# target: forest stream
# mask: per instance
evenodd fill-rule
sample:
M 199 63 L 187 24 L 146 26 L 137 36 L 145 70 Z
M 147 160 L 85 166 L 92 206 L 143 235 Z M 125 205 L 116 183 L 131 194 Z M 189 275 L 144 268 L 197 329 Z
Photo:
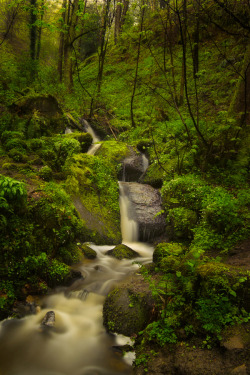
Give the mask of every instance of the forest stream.
M 120 190 L 120 206 L 122 242 L 140 254 L 140 257 L 133 260 L 119 260 L 104 254 L 115 246 L 97 246 L 93 244 L 89 244 L 97 253 L 96 259 L 84 261 L 73 268 L 82 273 L 84 279 L 79 279 L 71 286 L 58 288 L 39 302 L 41 306 L 35 314 L 27 316 L 21 319 L 9 319 L 2 322 L 0 328 L 0 353 L 1 375 L 93 375 L 132 374 L 133 353 L 127 353 L 124 358 L 114 347 L 127 344 L 130 339 L 119 335 L 111 335 L 106 333 L 102 320 L 102 310 L 105 297 L 116 283 L 124 279 L 139 267 L 133 262 L 138 261 L 144 264 L 151 261 L 153 249 L 148 243 L 138 242 L 138 229 L 137 224 L 133 217 L 133 208 L 124 188 L 127 182 L 119 182 Z M 53 311 L 55 315 L 55 323 L 54 327 L 46 329 L 40 324 L 48 311 Z M 91 154 L 96 145 L 92 145 L 90 150 Z M 93 137 L 95 142 L 99 140 Z M 144 167 L 147 168 L 147 160 Z

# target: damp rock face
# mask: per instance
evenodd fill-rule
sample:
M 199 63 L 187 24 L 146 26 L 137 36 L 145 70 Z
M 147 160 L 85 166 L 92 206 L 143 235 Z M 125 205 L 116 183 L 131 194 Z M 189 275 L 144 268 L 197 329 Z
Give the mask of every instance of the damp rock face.
M 122 164 L 122 168 L 120 173 L 119 180 L 122 180 L 128 182 L 135 182 L 139 181 L 139 180 L 145 171 L 145 166 L 144 161 L 143 154 L 137 152 L 132 148 L 130 148 L 130 152 L 128 156 L 123 160 Z
M 130 214 L 132 219 L 138 222 L 139 230 L 139 241 L 149 241 L 161 235 L 165 232 L 166 222 L 164 214 L 157 214 L 164 209 L 161 204 L 161 197 L 159 191 L 151 186 L 137 183 L 123 182 L 122 185 L 132 203 L 133 210 Z

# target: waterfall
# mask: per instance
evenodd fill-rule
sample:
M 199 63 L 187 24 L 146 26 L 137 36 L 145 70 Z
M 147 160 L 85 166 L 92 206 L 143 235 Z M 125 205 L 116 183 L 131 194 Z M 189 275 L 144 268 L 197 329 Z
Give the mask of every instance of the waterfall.
M 137 242 L 138 240 L 139 235 L 138 228 L 138 223 L 134 220 L 133 216 L 133 209 L 131 201 L 129 199 L 126 189 L 126 183 L 120 182 L 119 181 L 120 195 L 120 207 L 121 225 L 122 241 L 125 242 L 131 243 L 132 242 Z
M 66 127 L 65 132 L 65 134 L 71 134 L 72 132 L 72 130 L 70 128 Z
M 145 173 L 149 165 L 149 161 L 147 157 L 145 156 L 146 155 L 142 153 L 141 155 L 142 155 L 143 172 L 143 174 Z
M 89 149 L 87 153 L 88 154 L 93 156 L 100 147 L 102 145 L 97 143 L 98 141 L 99 143 L 101 139 L 99 138 L 93 129 L 88 122 L 84 119 L 82 119 L 83 124 L 86 131 L 87 132 L 92 136 L 93 140 L 92 144 Z

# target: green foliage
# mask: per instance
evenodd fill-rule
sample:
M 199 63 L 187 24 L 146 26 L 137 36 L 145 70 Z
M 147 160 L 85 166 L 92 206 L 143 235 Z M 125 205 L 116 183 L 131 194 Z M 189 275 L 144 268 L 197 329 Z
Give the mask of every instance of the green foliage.
M 52 285 L 60 284 L 65 280 L 67 276 L 69 276 L 70 271 L 69 266 L 61 262 L 54 258 L 48 268 L 48 276 L 47 274 L 49 284 Z
M 220 336 L 221 331 L 225 326 L 237 323 L 247 322 L 250 318 L 250 314 L 244 310 L 244 302 L 242 298 L 249 281 L 249 274 L 245 271 L 240 271 L 210 259 L 203 256 L 203 251 L 198 249 L 188 250 L 176 243 L 162 243 L 157 245 L 153 257 L 157 274 L 157 278 L 154 277 L 145 266 L 141 267 L 140 271 L 149 284 L 152 294 L 158 303 L 159 316 L 155 322 L 149 324 L 143 332 L 143 339 L 149 342 L 154 342 L 161 346 L 167 343 L 176 343 L 178 340 L 178 330 L 181 328 L 187 329 L 189 335 L 197 334 L 198 332 L 205 337 L 209 337 L 209 345 L 216 343 Z
M 35 151 L 42 148 L 44 145 L 44 141 L 42 139 L 36 138 L 34 138 L 29 141 L 29 146 L 32 151 Z
M 22 152 L 21 151 L 14 148 L 10 150 L 8 154 L 13 160 L 13 161 L 18 162 L 24 163 L 27 162 L 27 155 L 26 155 Z
M 23 140 L 24 138 L 24 134 L 22 132 L 14 131 L 12 131 L 6 130 L 2 132 L 1 136 L 1 140 L 3 144 L 5 144 L 9 141 L 13 139 L 19 140 Z
M 48 181 L 52 180 L 53 176 L 53 172 L 51 168 L 48 166 L 43 166 L 39 171 L 39 175 L 44 181 Z
M 173 242 L 171 243 L 158 243 L 156 247 L 153 254 L 153 262 L 158 265 L 159 265 L 162 259 L 168 256 L 172 255 L 177 257 L 185 252 L 185 249 L 182 244 L 181 244 Z
M 19 206 L 24 204 L 26 200 L 27 196 L 27 193 L 25 188 L 24 183 L 21 182 L 13 179 L 9 177 L 7 177 L 0 175 L 0 197 L 1 197 L 5 198 L 8 202 L 14 206 Z
M 16 297 L 15 288 L 12 282 L 10 281 L 1 281 L 0 284 L 0 319 L 2 319 L 4 318 L 6 313 L 11 306 L 13 304 Z
M 107 159 L 111 162 L 116 166 L 118 162 L 125 158 L 129 151 L 128 145 L 122 142 L 114 141 L 106 141 L 104 142 L 103 142 L 99 151 L 98 152 L 98 156 Z
M 70 192 L 75 193 L 81 192 L 85 193 L 85 190 L 91 192 L 95 195 L 98 194 L 100 201 L 104 203 L 117 213 L 119 213 L 119 194 L 115 171 L 113 166 L 108 161 L 96 156 L 79 154 L 67 159 L 64 170 L 69 176 L 66 181 L 66 185 Z
M 177 208 L 173 208 L 168 211 L 167 222 L 172 230 L 173 234 L 173 237 L 182 238 L 192 238 L 192 230 L 195 226 L 197 223 L 197 216 L 196 212 L 193 211 L 184 207 L 175 207 Z
M 69 139 L 73 139 L 72 138 L 76 140 L 80 143 L 81 151 L 83 153 L 87 152 L 89 148 L 92 143 L 93 140 L 91 135 L 89 133 L 71 132 L 73 133 L 66 134 L 65 137 Z
M 194 175 L 187 175 L 179 177 L 169 180 L 171 181 L 165 181 L 161 190 L 161 191 L 166 209 L 176 207 L 181 205 L 189 209 L 191 206 L 193 210 L 200 210 L 202 207 L 202 202 L 205 196 L 211 192 L 211 187 L 203 180 L 199 177 Z
M 238 214 L 239 207 L 237 199 L 231 194 L 221 187 L 216 187 L 210 194 L 205 196 L 202 200 L 202 217 L 211 227 L 219 232 L 228 232 L 233 230 L 242 223 L 242 221 Z
M 83 154 L 80 154 L 67 158 L 63 171 L 67 176 L 65 187 L 69 193 L 80 198 L 84 206 L 89 212 L 93 212 L 105 225 L 105 231 L 110 241 L 114 241 L 117 242 L 120 237 L 120 219 L 119 196 L 119 189 L 115 170 L 111 163 L 107 160 L 96 156 Z

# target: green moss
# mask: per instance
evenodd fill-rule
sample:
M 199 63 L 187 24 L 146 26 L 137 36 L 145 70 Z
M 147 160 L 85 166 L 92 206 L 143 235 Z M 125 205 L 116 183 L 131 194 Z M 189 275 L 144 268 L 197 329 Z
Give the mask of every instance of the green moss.
M 198 219 L 197 214 L 194 210 L 188 209 L 184 207 L 175 207 L 177 208 L 173 208 L 168 211 L 167 221 L 168 225 L 167 228 L 167 232 L 170 234 L 173 239 L 177 238 L 191 239 L 193 234 L 192 229 L 196 226 Z
M 98 156 L 106 159 L 114 165 L 114 166 L 126 157 L 129 153 L 129 148 L 127 144 L 123 142 L 119 141 L 106 141 L 101 143 L 101 147 L 98 151 L 97 154 Z
M 52 180 L 53 176 L 53 172 L 51 168 L 48 166 L 43 166 L 39 171 L 39 175 L 44 181 L 48 181 Z
M 157 245 L 154 251 L 153 256 L 153 262 L 157 265 L 159 265 L 163 258 L 170 256 L 174 256 L 177 257 L 183 254 L 184 254 L 185 250 L 184 246 L 182 244 L 171 242 L 173 243 L 161 243 Z
M 81 151 L 82 153 L 86 153 L 91 145 L 93 140 L 92 136 L 89 133 L 73 132 L 72 133 L 66 134 L 63 136 L 70 139 L 74 139 L 78 141 L 79 142 L 81 147 Z
M 90 155 L 80 154 L 68 158 L 65 164 L 64 171 L 68 175 L 65 185 L 66 188 L 69 193 L 80 198 L 82 204 L 89 213 L 102 222 L 102 226 L 101 230 L 105 232 L 106 239 L 110 239 L 111 243 L 115 243 L 120 242 L 121 235 L 120 232 L 120 220 L 119 197 L 119 189 L 115 171 L 112 165 L 106 160 L 96 156 Z M 98 227 L 95 227 L 96 231 L 100 231 Z
M 127 246 L 123 244 L 119 244 L 121 245 L 117 245 L 114 249 L 107 251 L 107 253 L 106 254 L 120 260 L 123 259 L 132 259 L 139 256 L 139 254 Z
M 87 259 L 94 259 L 98 256 L 97 255 L 96 251 L 92 249 L 92 248 L 85 244 L 84 244 L 80 246 L 80 248 L 82 252 Z
M 103 311 L 104 325 L 109 332 L 113 332 L 120 333 L 126 336 L 130 336 L 142 330 L 146 325 L 149 320 L 149 316 L 150 314 L 148 308 L 145 303 L 144 295 L 137 294 L 128 289 L 116 288 L 110 292 L 104 303 Z

